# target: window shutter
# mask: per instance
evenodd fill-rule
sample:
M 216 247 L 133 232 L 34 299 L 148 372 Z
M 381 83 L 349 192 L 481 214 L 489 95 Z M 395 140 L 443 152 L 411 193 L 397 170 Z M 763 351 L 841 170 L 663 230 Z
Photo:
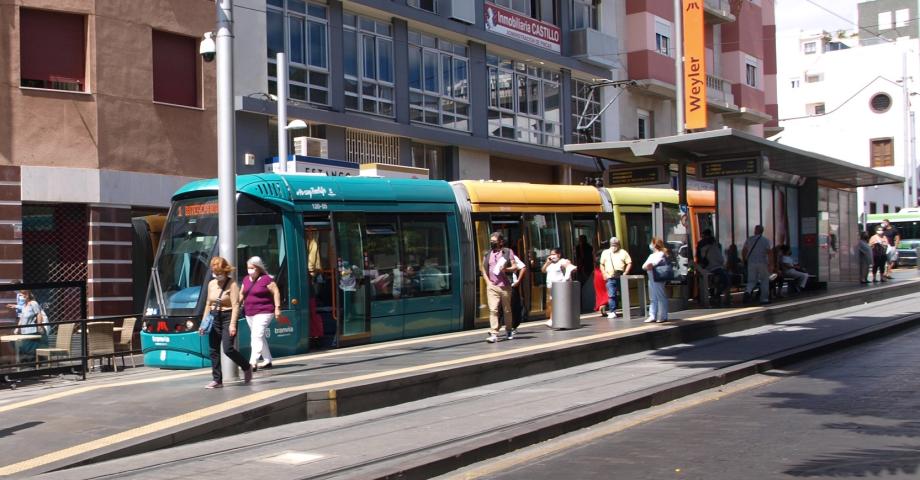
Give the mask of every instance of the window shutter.
M 196 40 L 191 37 L 153 30 L 153 71 L 154 101 L 195 107 L 199 107 L 198 94 Z
M 20 8 L 20 51 L 21 85 L 66 90 L 85 90 L 85 19 L 83 15 Z

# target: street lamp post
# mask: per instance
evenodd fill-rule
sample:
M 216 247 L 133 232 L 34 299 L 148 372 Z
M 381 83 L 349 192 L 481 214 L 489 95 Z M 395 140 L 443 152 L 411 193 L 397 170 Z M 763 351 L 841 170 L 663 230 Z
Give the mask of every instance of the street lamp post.
M 219 254 L 228 260 L 231 265 L 237 266 L 237 239 L 235 170 L 235 132 L 233 86 L 233 34 L 232 30 L 233 8 L 232 0 L 220 0 L 216 3 L 217 11 L 216 60 L 217 80 L 217 138 L 219 233 Z M 221 370 L 225 380 L 235 380 L 239 378 L 238 371 L 235 364 L 226 356 L 221 347 Z

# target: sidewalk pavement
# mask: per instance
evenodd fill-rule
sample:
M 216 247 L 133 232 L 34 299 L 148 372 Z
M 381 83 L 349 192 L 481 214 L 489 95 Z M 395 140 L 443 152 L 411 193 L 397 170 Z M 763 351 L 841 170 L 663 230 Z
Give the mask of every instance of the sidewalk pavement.
M 129 457 L 41 476 L 50 479 L 116 478 L 222 478 L 230 474 L 244 478 L 337 478 L 362 479 L 431 477 L 630 412 L 666 402 L 781 365 L 882 334 L 920 324 L 920 294 L 912 294 L 877 304 L 866 304 L 669 347 L 632 354 L 479 387 L 348 416 L 295 423 Z M 497 362 L 494 369 L 515 369 L 514 363 Z
M 697 340 L 799 316 L 916 292 L 919 284 L 914 279 L 876 287 L 845 289 L 773 305 L 726 310 L 688 311 L 673 316 L 684 319 L 668 325 L 646 325 L 596 317 L 586 318 L 584 329 L 552 332 L 539 321 L 524 325 L 515 341 L 485 344 L 485 330 L 463 332 L 349 348 L 275 360 L 276 369 L 259 373 L 252 385 L 229 385 L 220 391 L 205 391 L 208 370 L 185 372 L 139 372 L 119 377 L 105 376 L 83 383 L 19 389 L 0 399 L 0 424 L 8 426 L 5 439 L 31 448 L 0 448 L 0 475 L 33 474 L 212 438 L 295 422 L 360 413 L 421 399 L 479 388 L 532 375 L 538 375 L 647 350 Z M 858 325 L 853 322 L 837 322 L 841 327 Z M 879 318 L 863 320 L 884 322 Z

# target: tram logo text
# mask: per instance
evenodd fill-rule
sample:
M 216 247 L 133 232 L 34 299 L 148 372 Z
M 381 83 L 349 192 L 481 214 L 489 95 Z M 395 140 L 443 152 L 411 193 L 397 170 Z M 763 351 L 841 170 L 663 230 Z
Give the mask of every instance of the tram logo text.
M 296 191 L 296 195 L 302 197 L 308 197 L 312 199 L 314 196 L 327 197 L 336 197 L 336 195 L 331 188 L 327 190 L 325 187 L 313 187 L 305 189 L 299 189 Z

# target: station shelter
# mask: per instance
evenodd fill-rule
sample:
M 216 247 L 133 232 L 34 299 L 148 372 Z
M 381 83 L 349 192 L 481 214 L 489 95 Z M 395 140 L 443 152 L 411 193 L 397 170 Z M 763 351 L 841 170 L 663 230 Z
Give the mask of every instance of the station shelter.
M 789 245 L 800 264 L 820 285 L 858 281 L 858 260 L 859 228 L 856 187 L 902 183 L 904 178 L 837 159 L 792 147 L 732 129 L 723 129 L 641 140 L 565 145 L 566 150 L 613 161 L 618 165 L 678 167 L 682 209 L 687 207 L 686 185 L 689 177 L 712 185 L 716 192 L 716 217 L 714 232 L 724 250 L 728 267 L 740 257 L 740 251 L 756 225 L 764 226 L 764 235 L 774 245 Z M 655 230 L 665 234 L 676 226 L 667 224 L 674 216 L 661 216 Z

